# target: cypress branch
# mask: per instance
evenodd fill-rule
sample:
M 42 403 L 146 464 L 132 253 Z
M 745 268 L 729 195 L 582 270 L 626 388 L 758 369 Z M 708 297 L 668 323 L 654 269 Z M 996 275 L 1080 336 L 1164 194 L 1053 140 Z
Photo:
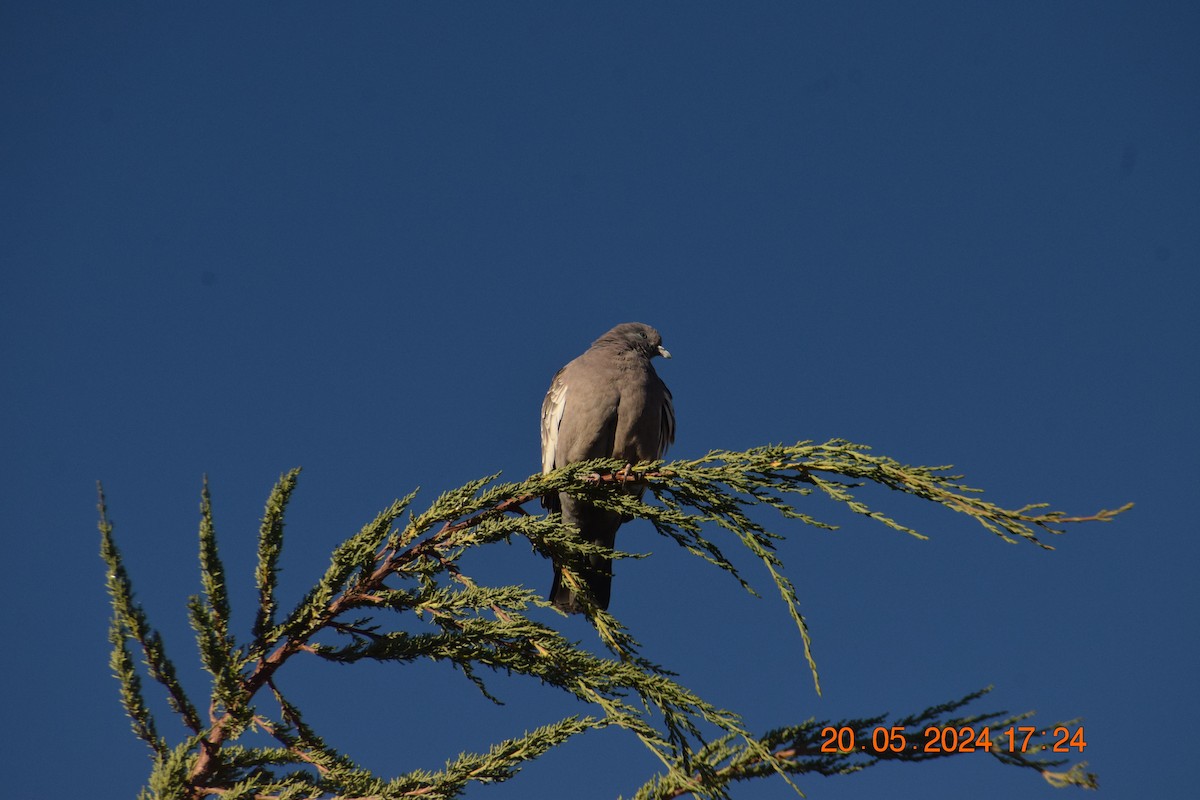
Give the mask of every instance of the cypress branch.
M 724 551 L 738 544 L 763 566 L 799 631 L 817 692 L 820 686 L 807 623 L 776 546 L 783 535 L 756 518 L 755 507 L 771 507 L 785 519 L 825 529 L 833 527 L 796 506 L 821 496 L 902 533 L 925 536 L 862 502 L 855 491 L 868 482 L 962 512 L 1007 542 L 1025 540 L 1047 549 L 1039 535 L 1063 533 L 1067 524 L 1110 520 L 1130 506 L 1074 517 L 1037 503 L 1010 510 L 984 500 L 946 467 L 916 467 L 871 454 L 863 445 L 834 441 L 711 452 L 700 459 L 630 465 L 608 459 L 578 463 L 518 482 L 499 483 L 493 474 L 436 497 L 426 510 L 401 522 L 416 493 L 396 500 L 334 550 L 325 571 L 282 622 L 277 622 L 278 561 L 283 544 L 284 516 L 300 470 L 285 472 L 270 494 L 261 524 L 255 578 L 259 598 L 248 642 L 240 647 L 231 629 L 226 573 L 219 557 L 208 483 L 202 490 L 200 537 L 201 594 L 187 604 L 204 667 L 212 676 L 208 725 L 204 725 L 180 686 L 157 633 L 147 625 L 115 546 L 102 494 L 100 502 L 101 545 L 113 607 L 111 664 L 136 735 L 150 745 L 155 760 L 144 797 L 166 797 L 343 798 L 456 797 L 473 784 L 509 780 L 529 761 L 585 730 L 619 728 L 635 736 L 661 761 L 663 771 L 639 788 L 636 797 L 726 797 L 735 782 L 777 775 L 794 788 L 793 775 L 850 773 L 883 760 L 920 761 L 932 756 L 915 752 L 822 751 L 821 735 L 830 724 L 810 721 L 755 736 L 735 713 L 715 706 L 681 685 L 673 672 L 640 656 L 640 644 L 618 620 L 581 593 L 581 604 L 607 655 L 587 651 L 529 613 L 552 608 L 538 593 L 521 586 L 480 586 L 461 566 L 463 554 L 519 535 L 562 566 L 562 581 L 582 590 L 583 583 L 573 566 L 586 556 L 644 557 L 582 542 L 557 514 L 532 514 L 523 505 L 550 492 L 568 491 L 598 506 L 648 521 L 668 540 L 757 593 Z M 351 664 L 365 660 L 407 663 L 420 659 L 446 662 L 459 669 L 488 700 L 502 702 L 480 674 L 527 675 L 592 707 L 594 715 L 574 715 L 496 744 L 484 753 L 462 754 L 439 772 L 413 771 L 385 781 L 324 742 L 276 687 L 274 674 L 298 655 Z M 193 734 L 172 748 L 160 737 L 142 695 L 140 675 L 126 644 L 133 639 L 142 649 L 146 674 L 165 687 L 168 702 Z M 886 723 L 900 727 L 1014 724 L 1025 717 L 1003 713 L 955 716 L 982 692 Z M 1001 764 L 1034 769 L 1053 785 L 1095 786 L 1095 778 L 1078 766 L 1052 773 L 1061 763 L 1010 752 L 992 752 Z M 861 737 L 886 724 L 882 716 L 836 723 Z M 250 729 L 264 730 L 279 746 L 245 748 L 238 740 Z M 274 699 L 275 715 L 251 705 L 264 692 Z M 626 490 L 631 482 L 645 488 L 646 503 Z
M 228 625 L 230 610 L 224 567 L 219 557 L 212 512 L 211 497 L 207 477 L 205 475 L 202 492 L 200 535 L 200 555 L 201 581 L 205 599 L 206 612 L 215 633 L 220 640 L 228 639 Z
M 150 627 L 144 612 L 133 600 L 133 588 L 113 538 L 113 527 L 107 516 L 107 508 L 102 486 L 98 485 L 101 540 L 101 555 L 107 566 L 107 587 L 114 613 L 109 636 L 115 647 L 110 662 L 122 683 L 122 693 L 129 714 L 139 734 L 156 752 L 162 748 L 146 737 L 154 736 L 154 725 L 141 693 L 140 680 L 133 682 L 132 660 L 124 643 L 132 638 L 141 648 L 148 675 L 164 687 L 169 705 L 182 719 L 185 725 L 195 733 L 201 729 L 200 718 L 178 680 L 173 663 L 166 656 L 160 635 Z
M 163 755 L 167 749 L 166 743 L 158 735 L 153 717 L 147 708 L 141 686 L 141 680 L 127 645 L 132 590 L 113 538 L 113 527 L 108 518 L 103 488 L 98 484 L 101 545 L 101 555 L 107 566 L 107 585 L 114 609 L 109 629 L 109 640 L 113 647 L 109 662 L 114 675 L 120 683 L 120 698 L 135 735 L 147 744 L 156 755 Z
M 489 783 L 503 781 L 514 777 L 524 763 L 534 759 L 578 734 L 605 726 L 605 721 L 591 717 L 572 716 L 552 724 L 539 727 L 520 737 L 505 740 L 496 744 L 485 754 L 462 754 L 452 762 L 448 762 L 442 774 L 428 777 L 428 784 L 437 785 L 440 791 L 457 793 L 466 788 L 470 782 Z
M 989 693 L 991 686 L 956 700 L 940 704 L 920 712 L 888 720 L 887 715 L 831 721 L 808 720 L 804 723 L 771 731 L 761 737 L 758 744 L 771 752 L 788 775 L 813 774 L 827 776 L 848 774 L 862 770 L 884 760 L 920 762 L 963 754 L 953 750 L 926 751 L 919 739 L 916 746 L 876 749 L 874 745 L 843 750 L 826 747 L 832 738 L 827 731 L 847 729 L 854 732 L 855 743 L 872 742 L 880 731 L 904 730 L 910 740 L 928 728 L 978 731 L 986 728 L 1002 731 L 1029 718 L 1030 714 L 1009 715 L 1005 711 L 956 716 L 951 715 Z M 684 777 L 665 775 L 655 776 L 635 793 L 636 800 L 664 800 L 696 792 L 699 787 L 705 787 L 719 797 L 733 783 L 766 777 L 774 773 L 776 766 L 764 762 L 757 751 L 737 744 L 732 735 L 725 735 L 709 743 L 695 754 L 693 773 Z M 1053 773 L 1048 769 L 1065 763 L 1064 759 L 1043 758 L 1026 754 L 1037 752 L 1046 737 L 1035 735 L 1030 739 L 1027 753 L 1008 753 L 999 745 L 989 752 L 996 759 L 1009 764 L 1036 770 L 1055 786 L 1076 785 L 1084 788 L 1089 779 L 1094 784 L 1094 775 L 1075 781 L 1081 775 L 1077 766 L 1066 773 Z
M 277 562 L 282 549 L 284 516 L 287 504 L 296 485 L 300 469 L 294 469 L 281 477 L 274 487 L 268 499 L 260 529 L 257 567 L 255 573 L 256 583 L 259 593 L 259 604 L 252 632 L 255 640 L 255 651 L 260 652 L 269 648 L 274 642 L 267 636 L 274 623 L 274 615 L 277 603 L 275 596 L 277 581 Z
M 242 690 L 240 678 L 242 658 L 229 631 L 230 607 L 224 569 L 219 556 L 208 481 L 205 476 L 202 490 L 201 517 L 199 536 L 199 558 L 203 598 L 193 596 L 188 602 L 190 622 L 197 635 L 197 642 L 202 665 L 213 677 L 213 692 L 210 707 L 210 720 L 214 720 L 220 710 L 236 710 L 244 722 L 248 718 L 249 710 L 245 705 L 246 698 Z

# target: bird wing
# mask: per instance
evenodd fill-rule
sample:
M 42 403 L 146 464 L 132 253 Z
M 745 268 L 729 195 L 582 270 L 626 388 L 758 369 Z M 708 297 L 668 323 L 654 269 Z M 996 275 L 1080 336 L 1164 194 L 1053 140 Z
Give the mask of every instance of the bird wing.
M 660 424 L 660 434 L 657 451 L 656 459 L 662 459 L 670 445 L 674 443 L 676 422 L 672 394 L 661 381 L 663 396 Z
M 543 474 L 558 466 L 555 462 L 559 430 L 565 409 L 568 387 L 565 374 L 567 367 L 563 367 L 555 375 L 543 403 L 541 419 L 541 449 Z

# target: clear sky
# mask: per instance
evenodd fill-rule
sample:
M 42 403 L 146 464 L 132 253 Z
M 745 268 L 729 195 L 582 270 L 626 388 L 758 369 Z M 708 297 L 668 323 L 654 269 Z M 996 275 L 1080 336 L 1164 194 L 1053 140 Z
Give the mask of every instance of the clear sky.
M 199 589 L 195 559 L 200 481 L 208 473 L 241 633 L 250 626 L 253 542 L 266 493 L 281 472 L 302 464 L 281 580 L 293 601 L 322 570 L 332 546 L 418 484 L 425 504 L 443 490 L 500 469 L 513 479 L 538 471 L 538 408 L 553 372 L 617 321 L 654 323 L 675 357 L 658 368 L 676 397 L 678 458 L 772 442 L 845 437 L 908 463 L 954 464 L 998 503 L 1050 502 L 1078 515 L 1135 500 L 1137 508 L 1113 524 L 1072 529 L 1051 552 L 1003 543 L 963 517 L 882 491 L 864 497 L 933 537 L 923 543 L 810 499 L 805 511 L 844 525 L 834 534 L 780 522 L 781 549 L 811 624 L 825 692 L 816 697 L 785 610 L 696 565 L 642 522 L 622 529 L 619 545 L 654 557 L 618 565 L 613 608 L 655 658 L 716 704 L 741 711 L 755 730 L 816 718 L 910 713 L 994 683 L 978 711 L 1037 709 L 1042 722 L 1084 717 L 1088 760 L 1108 797 L 1190 796 L 1187 727 L 1197 714 L 1197 402 L 1200 397 L 1200 11 L 1193 2 L 871 3 L 204 4 L 9 2 L 0 7 L 0 397 L 0 506 L 6 552 L 5 796 L 40 797 L 130 798 L 148 774 L 147 750 L 128 730 L 107 665 L 107 606 L 95 524 L 95 480 L 101 479 L 138 594 L 193 691 L 204 697 L 184 602 Z M 584 708 L 500 676 L 490 686 L 508 705 L 497 710 L 446 665 L 341 669 L 305 662 L 283 680 L 329 741 L 386 775 L 425 767 Z M 978 756 L 800 781 L 809 797 L 1062 798 L 1037 776 Z M 639 745 L 605 731 L 581 737 L 505 786 L 475 788 L 470 797 L 627 797 L 656 767 Z M 475 559 L 480 579 L 549 588 L 550 565 L 517 544 Z M 785 796 L 774 782 L 736 788 L 738 799 Z M 590 632 L 575 618 L 561 623 L 577 639 Z

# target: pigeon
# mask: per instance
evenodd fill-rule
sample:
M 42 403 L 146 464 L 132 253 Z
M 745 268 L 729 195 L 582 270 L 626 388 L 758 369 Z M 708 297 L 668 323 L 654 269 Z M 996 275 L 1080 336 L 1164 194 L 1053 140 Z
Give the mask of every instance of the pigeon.
M 557 371 L 543 403 L 541 419 L 541 446 L 543 473 L 574 462 L 597 458 L 617 458 L 632 464 L 662 458 L 675 436 L 675 416 L 671 394 L 650 363 L 655 356 L 670 357 L 657 330 L 643 323 L 622 323 L 596 339 L 588 350 Z M 561 491 L 542 498 L 549 511 L 561 511 L 563 522 L 575 526 L 583 540 L 613 548 L 618 527 L 628 519 L 619 513 L 601 509 Z M 574 569 L 586 585 L 593 604 L 607 611 L 611 596 L 612 559 L 593 554 Z M 560 565 L 556 562 L 549 600 L 565 613 L 581 613 L 583 609 L 575 593 L 563 584 Z M 628 490 L 640 497 L 645 487 Z

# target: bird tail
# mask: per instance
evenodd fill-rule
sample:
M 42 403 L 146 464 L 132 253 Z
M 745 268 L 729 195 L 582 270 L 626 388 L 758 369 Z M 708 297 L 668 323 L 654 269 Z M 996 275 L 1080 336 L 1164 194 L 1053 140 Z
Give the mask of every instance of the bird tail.
M 607 558 L 591 557 L 577 572 L 584 582 L 594 604 L 602 610 L 608 610 L 611 594 L 612 572 L 612 560 Z M 548 598 L 555 606 L 566 613 L 583 613 L 583 608 L 577 593 L 571 590 L 562 580 L 562 571 L 557 562 L 554 566 L 553 582 Z

